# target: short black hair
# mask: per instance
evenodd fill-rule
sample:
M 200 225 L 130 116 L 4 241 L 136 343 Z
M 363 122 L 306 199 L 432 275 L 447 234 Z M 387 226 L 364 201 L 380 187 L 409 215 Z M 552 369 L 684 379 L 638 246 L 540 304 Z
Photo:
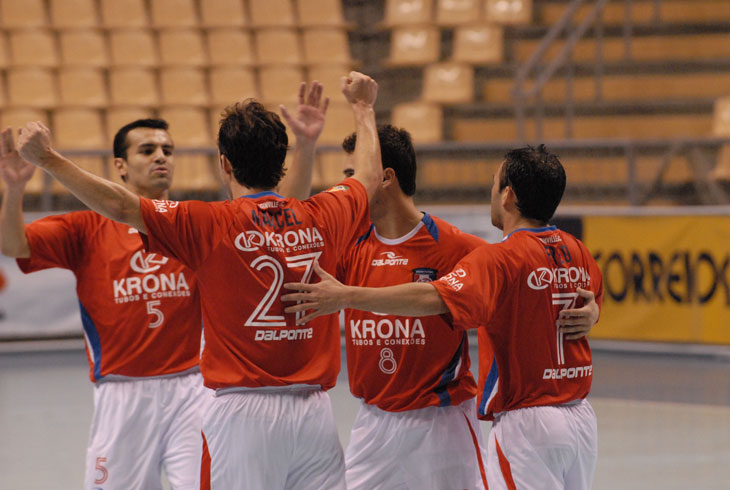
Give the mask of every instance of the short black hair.
M 380 144 L 382 164 L 383 168 L 393 168 L 401 189 L 406 196 L 413 196 L 416 191 L 416 178 L 417 168 L 415 154 L 410 133 L 404 129 L 387 124 L 378 127 L 378 135 Z M 342 142 L 342 147 L 347 154 L 353 154 L 356 143 L 356 134 L 353 133 Z
M 223 111 L 218 134 L 218 146 L 221 154 L 226 156 L 233 168 L 233 174 L 238 183 L 249 188 L 271 189 L 276 187 L 285 174 L 284 163 L 288 148 L 288 138 L 285 127 L 276 113 L 266 110 L 262 104 L 252 99 L 230 105 Z
M 128 133 L 134 129 L 141 128 L 161 129 L 167 131 L 169 127 L 168 123 L 162 119 L 155 119 L 150 118 L 146 119 L 139 119 L 127 124 L 118 130 L 113 141 L 113 153 L 115 158 L 127 159 L 127 152 L 128 148 L 127 137 Z
M 522 216 L 545 224 L 552 218 L 562 198 L 566 184 L 566 177 L 564 169 L 557 156 L 547 151 L 545 145 L 540 145 L 536 148 L 530 146 L 509 151 L 506 155 L 499 180 L 499 191 L 507 186 L 511 187 L 517 198 L 517 206 Z

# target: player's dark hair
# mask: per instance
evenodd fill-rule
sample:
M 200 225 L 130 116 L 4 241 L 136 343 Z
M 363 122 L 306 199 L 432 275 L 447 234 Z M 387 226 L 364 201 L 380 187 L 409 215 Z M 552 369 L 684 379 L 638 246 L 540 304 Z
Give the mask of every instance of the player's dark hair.
M 113 142 L 113 153 L 115 158 L 127 159 L 127 151 L 129 146 L 127 140 L 128 133 L 133 130 L 139 128 L 161 129 L 167 131 L 169 127 L 168 123 L 164 120 L 160 119 L 138 119 L 120 128 L 115 135 Z
M 416 178 L 417 168 L 415 154 L 410 133 L 404 129 L 389 125 L 378 126 L 378 135 L 380 143 L 382 164 L 383 168 L 393 168 L 401 189 L 406 196 L 414 196 L 416 189 Z M 349 154 L 353 154 L 356 143 L 356 134 L 353 133 L 342 142 L 342 148 Z
M 561 200 L 566 186 L 566 177 L 564 169 L 557 156 L 547 151 L 545 145 L 540 145 L 536 148 L 530 146 L 510 151 L 506 154 L 499 181 L 500 191 L 507 186 L 511 187 L 517 199 L 517 206 L 522 216 L 545 224 L 551 219 Z
M 277 186 L 285 172 L 284 163 L 288 147 L 288 138 L 285 127 L 278 115 L 265 109 L 263 105 L 251 99 L 228 106 L 223 112 L 218 135 L 218 146 L 221 154 L 227 157 L 233 167 L 233 174 L 238 183 L 249 188 L 271 189 Z

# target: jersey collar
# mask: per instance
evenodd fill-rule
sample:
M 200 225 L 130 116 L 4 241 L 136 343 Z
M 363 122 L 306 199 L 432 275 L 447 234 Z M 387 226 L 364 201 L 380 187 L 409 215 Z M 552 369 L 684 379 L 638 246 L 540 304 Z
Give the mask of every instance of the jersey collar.
M 554 226 L 547 226 L 539 228 L 521 228 L 515 230 L 505 237 L 504 237 L 502 241 L 505 241 L 511 237 L 515 232 L 525 231 L 533 233 L 540 233 L 548 231 L 556 231 L 558 227 Z
M 284 199 L 284 197 L 272 191 L 263 191 L 258 193 L 249 195 L 241 196 L 240 197 L 240 198 L 244 198 L 255 199 L 262 197 L 267 197 L 269 196 Z

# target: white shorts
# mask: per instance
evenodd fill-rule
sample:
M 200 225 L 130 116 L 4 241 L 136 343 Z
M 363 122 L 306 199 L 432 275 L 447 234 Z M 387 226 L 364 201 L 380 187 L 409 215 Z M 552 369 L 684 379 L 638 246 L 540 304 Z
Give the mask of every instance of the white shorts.
M 318 389 L 286 389 L 275 391 L 252 391 L 228 393 L 215 398 L 203 422 L 203 430 L 207 452 L 204 456 L 201 489 L 224 490 L 246 489 L 251 490 L 345 490 L 344 460 L 328 393 Z
M 94 386 L 94 410 L 87 453 L 84 489 L 89 490 L 161 490 L 161 469 L 164 467 L 173 490 L 194 489 L 200 463 L 202 444 L 201 429 L 204 406 L 213 397 L 213 392 L 205 388 L 200 373 L 194 373 L 171 377 L 102 382 Z
M 489 436 L 488 449 L 487 477 L 490 490 L 514 489 L 527 490 L 585 490 L 591 488 L 597 460 L 597 421 L 594 411 L 587 400 L 581 400 L 574 404 L 525 408 L 501 413 L 497 415 Z
M 484 489 L 485 461 L 481 432 L 476 415 L 476 405 L 473 397 L 457 406 L 431 407 L 401 412 L 388 412 L 371 405 L 363 403 L 357 415 L 346 452 L 346 477 L 348 490 L 443 490 Z

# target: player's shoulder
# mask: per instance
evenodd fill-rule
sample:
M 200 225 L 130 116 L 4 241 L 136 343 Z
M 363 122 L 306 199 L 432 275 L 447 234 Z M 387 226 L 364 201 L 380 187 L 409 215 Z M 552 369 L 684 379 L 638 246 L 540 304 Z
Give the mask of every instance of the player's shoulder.
M 447 245 L 458 246 L 462 246 L 471 250 L 488 243 L 481 238 L 466 232 L 449 222 L 439 217 L 425 213 L 424 220 L 426 227 L 436 229 L 431 232 L 432 236 L 437 234 L 439 243 L 440 241 Z

